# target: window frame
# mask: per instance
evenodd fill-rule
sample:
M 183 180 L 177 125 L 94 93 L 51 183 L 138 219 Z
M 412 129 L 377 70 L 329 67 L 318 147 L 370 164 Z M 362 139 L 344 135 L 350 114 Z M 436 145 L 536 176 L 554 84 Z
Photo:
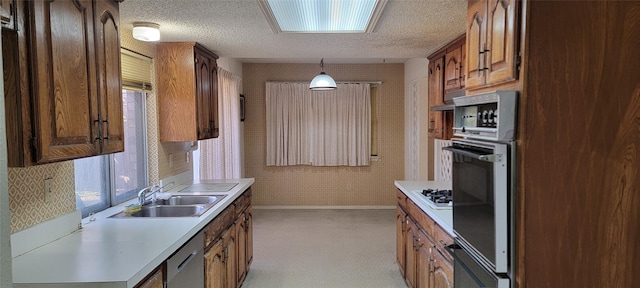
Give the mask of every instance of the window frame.
M 105 187 L 101 187 L 103 191 L 99 191 L 102 202 L 79 209 L 77 201 L 82 201 L 76 188 L 76 209 L 80 210 L 83 218 L 107 209 L 133 199 L 137 196 L 137 189 L 142 187 L 135 188 L 122 194 L 118 195 L 117 190 L 115 164 L 115 159 L 116 155 L 126 152 L 120 152 L 107 155 L 99 155 L 88 158 L 102 158 L 102 165 L 97 165 L 101 170 L 100 176 L 105 177 L 101 180 Z M 137 168 L 144 168 L 144 173 L 140 173 L 143 177 L 142 182 L 146 188 L 149 184 L 148 139 L 147 106 L 146 100 L 147 96 L 147 92 L 143 90 L 133 89 L 129 87 L 125 88 L 121 88 L 123 97 L 126 90 L 142 94 L 137 97 L 141 98 L 140 104 L 142 105 L 140 116 L 143 122 L 140 127 L 139 135 L 135 135 L 141 138 L 144 144 L 136 143 L 142 146 L 142 157 L 143 165 L 137 164 Z M 74 181 L 77 176 L 74 173 Z M 83 159 L 76 159 L 75 161 Z

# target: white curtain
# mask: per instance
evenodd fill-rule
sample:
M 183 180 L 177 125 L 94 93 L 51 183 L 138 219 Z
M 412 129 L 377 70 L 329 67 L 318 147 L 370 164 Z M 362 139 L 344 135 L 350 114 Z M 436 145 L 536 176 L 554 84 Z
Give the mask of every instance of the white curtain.
M 324 166 L 366 166 L 370 164 L 371 118 L 370 85 L 358 83 L 350 84 L 338 84 L 338 89 L 329 91 L 310 91 L 306 83 L 266 82 L 267 154 L 267 166 L 303 165 Z
M 236 179 L 242 177 L 242 148 L 240 128 L 240 86 L 241 78 L 235 74 L 218 67 L 218 75 L 219 91 L 218 96 L 219 102 L 219 137 L 200 141 L 200 179 Z

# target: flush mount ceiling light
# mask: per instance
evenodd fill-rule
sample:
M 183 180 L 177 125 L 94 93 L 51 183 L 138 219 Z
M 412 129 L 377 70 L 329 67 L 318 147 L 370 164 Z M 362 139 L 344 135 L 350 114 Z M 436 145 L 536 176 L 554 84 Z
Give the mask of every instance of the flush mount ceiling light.
M 316 91 L 331 90 L 336 89 L 337 87 L 336 83 L 332 77 L 324 72 L 323 66 L 324 66 L 323 62 L 323 58 L 320 63 L 321 69 L 322 69 L 321 73 L 313 78 L 310 84 L 309 89 Z
M 274 33 L 372 33 L 386 3 L 387 0 L 257 0 Z
M 132 35 L 133 33 L 133 38 L 142 41 L 151 42 L 160 40 L 160 34 L 159 25 L 154 23 L 146 22 L 134 22 L 133 27 Z

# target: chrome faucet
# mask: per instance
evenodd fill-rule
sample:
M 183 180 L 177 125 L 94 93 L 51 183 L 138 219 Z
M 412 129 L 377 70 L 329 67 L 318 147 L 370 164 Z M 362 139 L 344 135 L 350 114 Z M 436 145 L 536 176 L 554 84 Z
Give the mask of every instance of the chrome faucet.
M 138 192 L 138 202 L 140 206 L 143 206 L 150 203 L 152 201 L 147 201 L 147 196 L 153 195 L 154 194 L 159 191 L 160 191 L 160 187 L 156 184 L 142 189 Z M 146 193 L 149 192 L 149 194 Z

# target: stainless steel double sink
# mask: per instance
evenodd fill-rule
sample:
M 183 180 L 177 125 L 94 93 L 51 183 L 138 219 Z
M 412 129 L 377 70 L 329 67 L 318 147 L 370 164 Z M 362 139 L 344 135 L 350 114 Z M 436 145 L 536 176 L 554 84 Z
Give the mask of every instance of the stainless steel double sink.
M 154 204 L 141 207 L 141 210 L 136 212 L 130 213 L 121 212 L 109 217 L 116 218 L 145 217 L 199 217 L 228 195 L 172 195 L 169 199 L 163 200 L 158 199 Z

